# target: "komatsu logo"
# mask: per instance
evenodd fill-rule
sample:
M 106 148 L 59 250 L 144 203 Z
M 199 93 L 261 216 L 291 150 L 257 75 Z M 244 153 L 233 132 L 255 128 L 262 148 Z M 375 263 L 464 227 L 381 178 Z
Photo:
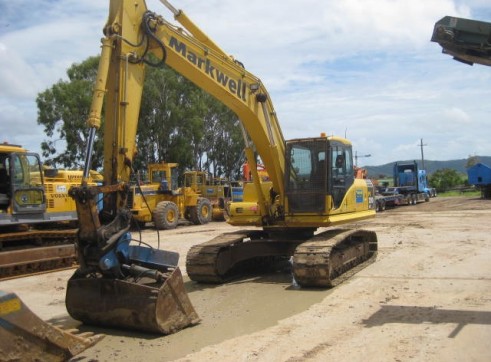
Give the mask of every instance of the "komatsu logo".
M 247 84 L 240 79 L 233 79 L 215 67 L 209 59 L 199 57 L 198 55 L 188 50 L 186 45 L 172 36 L 169 41 L 169 46 L 179 53 L 190 62 L 218 83 L 245 102 L 246 100 L 246 96 Z

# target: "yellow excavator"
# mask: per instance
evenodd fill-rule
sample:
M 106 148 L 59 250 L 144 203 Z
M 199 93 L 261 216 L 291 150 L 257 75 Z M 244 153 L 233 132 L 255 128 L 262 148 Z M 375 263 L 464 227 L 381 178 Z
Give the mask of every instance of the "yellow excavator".
M 0 146 L 0 278 L 14 277 L 22 274 L 73 266 L 75 259 L 75 250 L 74 243 L 77 218 L 75 204 L 68 194 L 70 186 L 79 184 L 82 176 L 81 171 L 71 170 L 44 169 L 38 154 L 29 152 L 21 146 L 2 142 Z M 0 361 L 64 361 L 98 342 L 104 336 L 91 333 L 79 333 L 75 330 L 67 331 L 46 323 L 36 316 L 20 299 L 15 293 L 0 290 Z M 98 174 L 91 170 L 86 183 L 96 185 Z
M 185 291 L 175 253 L 150 247 L 144 243 L 133 240 L 130 233 L 131 213 L 127 206 L 129 183 L 133 172 L 132 161 L 136 152 L 135 141 L 146 66 L 157 66 L 164 63 L 218 99 L 235 112 L 241 122 L 248 161 L 254 182 L 244 185 L 243 201 L 229 203 L 229 223 L 252 228 L 222 235 L 203 244 L 193 246 L 187 255 L 186 270 L 191 279 L 200 282 L 221 283 L 251 267 L 291 259 L 294 277 L 301 286 L 332 286 L 375 258 L 378 238 L 374 232 L 357 228 L 338 228 L 316 233 L 316 229 L 355 222 L 375 216 L 374 188 L 368 179 L 354 179 L 352 147 L 348 140 L 319 133 L 317 137 L 289 140 L 284 139 L 270 96 L 259 78 L 248 72 L 241 63 L 223 51 L 180 10 L 175 9 L 167 0 L 161 0 L 181 26 L 177 26 L 148 9 L 144 0 L 111 0 L 108 19 L 104 29 L 101 55 L 88 123 L 90 129 L 82 184 L 69 192 L 76 201 L 79 225 L 77 248 L 79 267 L 67 283 L 66 307 L 72 317 L 85 323 L 165 334 L 172 333 L 200 321 Z M 104 185 L 95 187 L 87 185 L 95 135 L 101 124 L 101 111 L 106 101 L 104 129 Z M 269 181 L 263 181 L 257 174 L 256 152 L 268 171 Z M 104 194 L 102 208 L 96 207 L 99 194 Z
M 350 223 L 375 216 L 374 188 L 368 179 L 354 179 L 352 146 L 348 140 L 319 133 L 318 137 L 285 141 L 271 99 L 260 79 L 248 72 L 240 62 L 227 54 L 205 34 L 180 10 L 175 9 L 168 1 L 161 0 L 182 26 L 176 26 L 148 9 L 144 0 L 112 0 L 102 42 L 101 56 L 89 119 L 90 136 L 86 154 L 86 177 L 90 167 L 94 136 L 101 125 L 101 110 L 105 99 L 104 148 L 104 186 L 90 187 L 84 184 L 70 192 L 76 201 L 80 225 L 78 246 L 80 267 L 68 283 L 66 305 L 71 316 L 86 323 L 170 333 L 197 322 L 198 318 L 189 301 L 182 285 L 179 269 L 171 252 L 151 249 L 142 244 L 130 245 L 131 237 L 128 231 L 131 221 L 131 213 L 127 206 L 128 185 L 133 172 L 132 161 L 135 154 L 136 134 L 146 66 L 167 65 L 218 99 L 235 112 L 241 121 L 247 156 L 254 182 L 245 185 L 242 202 L 231 202 L 229 224 L 254 228 L 223 235 L 205 243 L 192 247 L 187 256 L 186 267 L 189 276 L 193 281 L 220 283 L 253 266 L 293 257 L 293 275 L 300 286 L 332 286 L 344 272 L 356 270 L 376 255 L 377 240 L 375 232 L 361 229 L 336 229 L 315 233 L 318 228 Z M 257 174 L 256 152 L 268 171 L 269 181 L 263 182 Z M 104 193 L 103 207 L 99 214 L 95 204 L 95 195 Z M 158 311 L 160 299 L 165 299 L 168 310 Z M 177 285 L 173 294 L 165 290 L 167 285 Z M 173 322 L 172 328 L 158 319 Z M 143 275 L 152 279 L 145 285 Z
M 176 10 L 167 0 L 161 0 L 181 26 L 176 26 L 148 9 L 144 0 L 110 0 L 109 16 L 103 31 L 102 50 L 88 123 L 90 129 L 82 181 L 80 186 L 71 188 L 70 194 L 76 202 L 79 225 L 76 246 L 79 266 L 68 282 L 65 303 L 69 314 L 75 319 L 88 324 L 167 334 L 195 324 L 200 320 L 185 291 L 176 253 L 151 247 L 142 241 L 133 239 L 129 231 L 132 217 L 127 201 L 133 168 L 137 127 L 146 66 L 158 66 L 165 63 L 228 106 L 240 119 L 253 182 L 245 184 L 242 201 L 229 203 L 229 223 L 252 228 L 221 235 L 210 241 L 192 247 L 187 256 L 186 269 L 191 279 L 198 282 L 222 283 L 251 268 L 291 259 L 295 281 L 302 286 L 329 287 L 373 260 L 377 250 L 377 238 L 374 232 L 357 228 L 331 228 L 317 234 L 316 229 L 355 222 L 375 216 L 375 190 L 369 180 L 354 178 L 352 146 L 348 140 L 319 133 L 318 137 L 289 140 L 284 139 L 271 99 L 260 79 L 247 71 L 241 63 L 226 53 L 193 23 L 181 10 Z M 90 167 L 96 133 L 101 126 L 101 110 L 105 101 L 104 141 L 104 182 L 102 186 L 89 186 Z M 7 296 L 3 311 L 11 312 L 22 305 L 14 296 Z M 268 174 L 268 179 L 260 179 L 255 154 L 260 157 Z M 103 201 L 101 208 L 98 203 L 101 194 Z
M 8 278 L 24 274 L 65 267 L 71 267 L 75 260 L 74 238 L 77 225 L 76 204 L 68 194 L 69 187 L 80 184 L 82 172 L 78 170 L 54 169 L 43 166 L 38 154 L 29 152 L 21 146 L 2 142 L 0 146 L 0 279 Z M 89 183 L 95 186 L 100 175 L 95 171 L 90 171 Z

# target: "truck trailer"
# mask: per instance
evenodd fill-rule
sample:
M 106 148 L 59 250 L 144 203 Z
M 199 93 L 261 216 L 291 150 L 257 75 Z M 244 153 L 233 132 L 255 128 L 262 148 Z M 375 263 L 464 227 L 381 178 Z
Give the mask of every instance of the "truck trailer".
M 401 205 L 414 205 L 420 202 L 427 202 L 432 197 L 436 197 L 436 189 L 429 187 L 426 171 L 418 168 L 417 161 L 411 162 L 395 162 L 393 169 L 393 180 L 394 185 L 389 187 L 378 188 L 376 197 L 377 211 L 383 211 L 387 207 L 393 207 Z

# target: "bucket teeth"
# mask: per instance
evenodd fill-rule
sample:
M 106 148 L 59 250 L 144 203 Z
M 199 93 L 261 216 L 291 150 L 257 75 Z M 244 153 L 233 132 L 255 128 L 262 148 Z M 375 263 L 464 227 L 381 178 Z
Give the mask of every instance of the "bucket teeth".
M 0 360 L 11 361 L 23 361 L 27 360 L 46 361 L 64 361 L 80 353 L 100 341 L 105 336 L 100 334 L 95 336 L 93 333 L 80 333 L 75 329 L 65 330 L 45 322 L 35 315 L 20 299 L 16 294 L 0 291 Z

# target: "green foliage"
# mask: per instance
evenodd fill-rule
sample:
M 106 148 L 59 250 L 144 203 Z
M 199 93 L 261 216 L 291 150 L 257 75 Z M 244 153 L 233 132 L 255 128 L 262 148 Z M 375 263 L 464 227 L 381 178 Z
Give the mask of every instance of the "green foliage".
M 466 177 L 455 170 L 446 168 L 447 169 L 441 169 L 434 172 L 429 178 L 429 182 L 430 186 L 436 188 L 438 193 L 445 192 L 456 186 L 464 184 Z
M 91 57 L 80 64 L 74 64 L 67 70 L 68 81 L 61 80 L 37 96 L 38 118 L 37 122 L 45 127 L 44 131 L 48 139 L 41 143 L 42 155 L 45 159 L 45 163 L 52 166 L 61 165 L 68 168 L 77 168 L 81 166 L 83 161 L 88 134 L 88 128 L 84 125 L 89 112 L 92 96 L 92 88 L 97 73 L 98 57 Z M 63 152 L 56 148 L 56 142 L 64 139 L 66 148 Z M 94 159 L 101 160 L 101 148 L 97 148 Z M 97 163 L 96 168 L 102 165 Z
M 163 162 L 178 162 L 181 170 L 189 169 L 206 170 L 213 173 L 215 177 L 238 178 L 243 160 L 243 141 L 238 120 L 235 114 L 217 100 L 168 67 L 164 66 L 159 68 L 147 67 L 140 110 L 140 117 L 137 133 L 137 154 L 133 162 L 134 170 L 145 170 L 148 163 Z M 38 95 L 38 123 L 44 126 L 48 139 L 41 144 L 45 164 L 58 165 L 69 168 L 81 166 L 84 159 L 88 133 L 88 129 L 85 123 L 90 109 L 93 86 L 97 72 L 99 57 L 92 57 L 79 64 L 74 64 L 67 70 L 69 81 L 60 81 Z M 92 168 L 100 169 L 103 164 L 102 126 L 97 134 Z M 67 150 L 61 151 L 56 146 L 57 140 L 66 140 Z

